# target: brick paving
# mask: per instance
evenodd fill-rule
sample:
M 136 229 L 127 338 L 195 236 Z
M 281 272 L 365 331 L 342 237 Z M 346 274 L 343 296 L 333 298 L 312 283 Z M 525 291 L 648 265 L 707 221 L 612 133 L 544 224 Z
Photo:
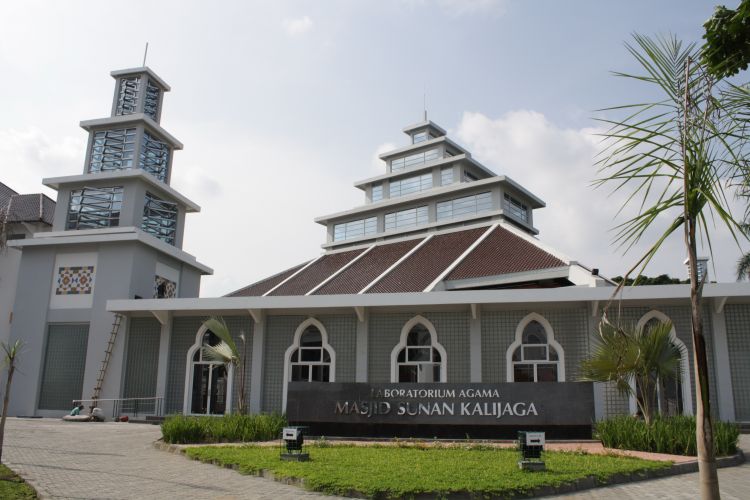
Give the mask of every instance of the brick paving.
M 571 500 L 625 500 L 632 499 L 643 500 L 660 499 L 691 500 L 699 498 L 698 479 L 698 473 L 692 473 L 645 481 L 589 490 L 567 495 L 554 496 L 549 498 L 563 498 Z M 745 500 L 750 499 L 750 461 L 739 466 L 719 469 L 719 480 L 722 500 Z M 745 434 L 740 436 L 740 445 L 746 456 L 750 460 L 750 435 Z
M 159 426 L 140 424 L 97 423 L 69 423 L 54 419 L 22 419 L 8 418 L 6 427 L 3 462 L 29 482 L 43 498 L 66 499 L 262 499 L 274 500 L 322 497 L 320 495 L 268 479 L 242 475 L 234 471 L 191 460 L 179 455 L 157 450 L 151 444 L 160 437 Z
M 67 423 L 53 419 L 19 419 L 9 418 L 7 422 L 3 462 L 34 486 L 42 498 L 97 499 L 258 499 L 280 500 L 318 497 L 326 497 L 268 479 L 242 475 L 234 471 L 190 460 L 180 455 L 157 450 L 152 443 L 161 436 L 158 426 L 108 423 L 91 424 Z M 698 497 L 698 474 L 694 473 L 591 490 L 573 494 L 553 497 L 581 500 L 636 499 L 693 499 Z M 750 499 L 750 461 L 738 467 L 719 469 L 722 496 L 724 500 Z M 750 457 L 750 435 L 741 435 L 740 445 Z

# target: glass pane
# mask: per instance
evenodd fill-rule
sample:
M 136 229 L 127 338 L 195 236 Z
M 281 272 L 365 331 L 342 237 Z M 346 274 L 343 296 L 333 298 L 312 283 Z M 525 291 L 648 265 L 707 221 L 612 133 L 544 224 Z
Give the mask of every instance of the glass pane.
M 397 361 L 400 362 L 405 362 L 406 360 L 406 347 L 399 352 Z
M 329 382 L 329 365 L 311 365 L 312 373 L 312 381 L 323 382 Z
M 524 329 L 522 336 L 522 344 L 547 344 L 547 338 L 546 333 L 543 326 L 539 322 L 535 321 L 531 321 Z
M 430 348 L 415 348 L 412 347 L 408 348 L 407 347 L 408 355 L 407 361 L 412 362 L 426 361 L 430 361 Z
M 210 395 L 210 414 L 224 414 L 226 409 L 226 392 L 227 386 L 226 367 L 223 365 L 210 365 L 212 368 L 212 375 Z
M 557 364 L 537 364 L 537 382 L 557 382 Z
M 521 347 L 517 347 L 513 353 L 512 358 L 513 361 L 521 361 Z
M 300 340 L 300 345 L 307 347 L 318 346 L 322 346 L 322 337 L 317 327 L 313 326 L 308 326 L 303 333 Z
M 202 345 L 206 346 L 207 345 L 214 346 L 218 345 L 221 341 L 218 336 L 216 336 L 213 332 L 209 331 L 206 331 L 203 336 L 202 343 Z
M 176 203 L 170 202 L 159 198 L 152 194 L 147 192 L 146 194 L 143 215 L 143 219 L 141 228 L 146 232 L 153 235 L 169 244 L 174 245 L 177 225 L 178 208 Z
M 523 361 L 534 360 L 547 360 L 547 346 L 529 346 L 523 345 Z
M 209 365 L 204 365 L 196 364 L 193 368 L 193 384 L 191 398 L 191 413 L 199 414 L 203 414 L 207 413 L 208 378 Z
M 309 381 L 309 365 L 292 365 L 292 381 Z
M 301 348 L 301 361 L 316 362 L 321 361 L 321 348 Z
M 331 357 L 329 352 L 325 349 L 323 349 L 323 361 L 326 362 L 331 362 Z
M 441 366 L 440 364 L 436 364 L 434 365 L 433 366 L 433 379 L 436 383 L 437 382 L 441 381 Z
M 404 383 L 414 383 L 418 382 L 417 371 L 417 365 L 399 365 L 399 382 Z
M 514 364 L 514 382 L 534 382 L 534 366 L 530 364 Z
M 431 340 L 429 331 L 424 325 L 418 324 L 413 327 L 409 333 L 407 339 L 407 345 L 412 346 L 427 346 L 431 345 Z
M 440 354 L 437 349 L 433 348 L 432 351 L 432 361 L 435 362 L 441 362 L 441 358 Z
M 292 355 L 291 358 L 291 362 L 298 362 L 299 360 L 299 350 L 295 350 Z
M 548 346 L 548 350 L 549 360 L 553 361 L 557 361 L 559 359 L 558 356 L 557 352 L 555 348 L 551 346 Z
M 424 383 L 430 383 L 436 381 L 435 376 L 435 370 L 434 372 L 435 365 L 427 363 L 419 364 L 419 382 Z M 439 370 L 438 372 L 438 382 L 439 380 Z

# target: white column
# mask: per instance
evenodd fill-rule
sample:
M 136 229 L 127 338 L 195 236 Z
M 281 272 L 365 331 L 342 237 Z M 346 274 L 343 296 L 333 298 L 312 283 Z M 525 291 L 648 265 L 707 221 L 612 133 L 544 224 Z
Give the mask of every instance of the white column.
M 260 413 L 262 401 L 263 373 L 264 350 L 265 340 L 265 330 L 266 320 L 265 315 L 260 315 L 256 320 L 253 326 L 252 343 L 251 377 L 250 384 L 250 390 L 249 409 L 250 413 Z
M 471 304 L 470 331 L 470 379 L 471 383 L 482 383 L 482 361 L 481 338 L 481 312 L 479 304 Z
M 724 312 L 724 301 L 719 298 L 715 298 L 711 308 L 711 318 L 713 330 L 713 341 L 714 361 L 715 371 L 719 419 L 726 421 L 735 421 L 735 412 L 732 383 L 728 350 L 728 346 L 726 324 L 726 320 Z
M 155 396 L 162 398 L 162 413 L 166 412 L 166 389 L 168 370 L 169 354 L 169 350 L 173 320 L 172 315 L 168 314 L 165 319 L 165 321 L 161 321 L 158 363 L 157 371 L 156 392 Z
M 355 381 L 359 383 L 364 383 L 368 381 L 368 356 L 369 322 L 369 313 L 366 308 L 362 308 L 357 311 L 356 344 L 356 368 Z

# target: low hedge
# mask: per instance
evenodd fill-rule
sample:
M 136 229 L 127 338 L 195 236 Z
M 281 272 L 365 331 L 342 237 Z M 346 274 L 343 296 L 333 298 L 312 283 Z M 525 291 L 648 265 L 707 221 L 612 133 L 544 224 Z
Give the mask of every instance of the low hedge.
M 691 416 L 656 417 L 649 426 L 641 419 L 630 416 L 620 416 L 599 422 L 595 425 L 595 436 L 602 441 L 605 447 L 651 452 L 693 456 L 697 455 L 696 440 L 696 418 Z M 713 421 L 714 437 L 714 448 L 716 456 L 724 456 L 736 454 L 739 436 L 739 429 L 737 425 L 727 422 Z
M 243 415 L 233 414 L 221 416 L 192 416 L 174 415 L 167 417 L 161 425 L 163 440 L 168 443 L 175 444 L 184 444 L 263 441 L 277 439 L 280 435 L 282 428 L 287 424 L 284 416 L 276 414 Z

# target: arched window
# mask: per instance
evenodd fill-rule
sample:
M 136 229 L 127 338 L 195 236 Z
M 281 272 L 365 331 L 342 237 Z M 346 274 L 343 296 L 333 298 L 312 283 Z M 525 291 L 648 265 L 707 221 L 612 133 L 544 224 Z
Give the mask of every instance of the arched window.
M 437 336 L 434 326 L 425 318 L 418 316 L 411 320 L 403 327 L 399 344 L 393 349 L 391 358 L 392 362 L 391 381 L 403 383 L 417 383 L 446 382 L 447 378 L 446 369 L 446 353 L 444 347 L 437 342 Z
M 290 360 L 291 366 L 290 381 L 329 382 L 330 378 L 331 356 L 328 349 L 324 348 L 321 332 L 316 326 L 311 324 L 304 329 L 299 341 L 299 346 L 292 354 Z
M 555 340 L 551 326 L 548 321 L 539 314 L 531 313 L 524 318 L 517 327 L 515 340 L 511 345 L 506 353 L 507 371 L 507 381 L 512 382 L 556 382 L 565 380 L 564 355 L 562 348 Z
M 693 407 L 690 380 L 690 362 L 687 347 L 677 336 L 673 325 L 670 335 L 671 342 L 680 352 L 680 371 L 677 376 L 668 380 L 661 380 L 657 381 L 656 401 L 652 401 L 652 408 L 658 408 L 660 413 L 664 415 L 693 414 Z M 671 322 L 668 316 L 658 310 L 652 310 L 643 316 L 637 323 L 637 328 L 643 328 L 647 332 L 656 325 L 663 322 Z M 639 409 L 634 395 L 630 395 L 629 402 L 631 414 L 635 414 Z M 641 397 L 640 388 L 631 384 L 639 398 Z
M 335 382 L 335 352 L 328 342 L 328 337 L 324 325 L 319 321 L 313 318 L 309 318 L 300 324 L 295 332 L 292 345 L 288 348 L 285 354 L 283 394 L 282 395 L 282 412 L 286 412 L 287 388 L 287 382 Z
M 224 363 L 210 360 L 204 356 L 203 347 L 208 346 L 214 346 L 220 343 L 220 339 L 212 332 L 202 326 L 196 337 L 196 343 L 188 350 L 184 405 L 183 413 L 201 415 L 216 415 L 228 413 L 231 408 L 231 399 L 233 368 Z

